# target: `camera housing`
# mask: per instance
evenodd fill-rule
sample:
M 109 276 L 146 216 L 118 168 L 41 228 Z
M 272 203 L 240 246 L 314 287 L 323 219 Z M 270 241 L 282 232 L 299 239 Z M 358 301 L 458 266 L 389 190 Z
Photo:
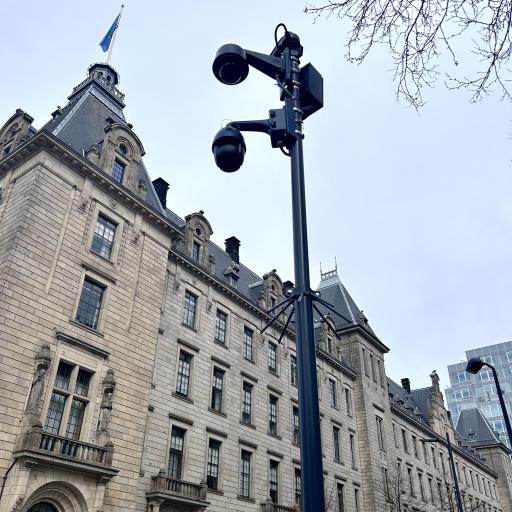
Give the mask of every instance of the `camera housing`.
M 220 47 L 216 54 L 212 67 L 215 77 L 224 84 L 229 85 L 235 85 L 241 83 L 248 75 L 249 71 L 249 67 L 245 50 L 237 44 L 227 44 Z
M 246 150 L 245 142 L 241 132 L 237 129 L 231 126 L 224 127 L 215 135 L 212 146 L 212 150 L 216 164 L 222 171 L 231 173 L 237 171 L 243 163 Z

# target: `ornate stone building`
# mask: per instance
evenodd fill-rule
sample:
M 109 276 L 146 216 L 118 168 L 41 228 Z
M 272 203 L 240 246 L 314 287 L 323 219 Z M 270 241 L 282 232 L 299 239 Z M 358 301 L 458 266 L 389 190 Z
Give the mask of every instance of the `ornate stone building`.
M 293 328 L 279 341 L 282 325 L 259 334 L 269 317 L 266 312 L 294 286 L 272 270 L 260 277 L 242 264 L 239 239 L 230 236 L 223 250 L 211 241 L 212 227 L 202 210 L 181 218 L 166 207 L 167 184 L 161 177 L 151 182 L 143 162 L 144 147 L 124 116 L 124 95 L 118 90 L 119 76 L 111 66 L 97 63 L 89 68 L 87 78 L 73 90 L 64 109 L 59 107 L 40 131 L 32 128 L 33 117 L 18 109 L 0 132 L 0 512 L 221 511 L 288 512 L 301 505 L 301 475 L 295 344 Z M 447 434 L 452 442 L 467 510 L 512 511 L 509 450 L 496 439 L 482 434 L 483 443 L 468 442 L 453 430 L 434 371 L 430 388 L 412 391 L 406 379 L 400 387 L 385 376 L 384 354 L 388 352 L 334 271 L 323 274 L 317 291 L 343 316 L 315 322 L 326 500 L 328 511 L 350 512 L 455 510 L 445 442 Z M 437 443 L 421 443 L 425 437 Z

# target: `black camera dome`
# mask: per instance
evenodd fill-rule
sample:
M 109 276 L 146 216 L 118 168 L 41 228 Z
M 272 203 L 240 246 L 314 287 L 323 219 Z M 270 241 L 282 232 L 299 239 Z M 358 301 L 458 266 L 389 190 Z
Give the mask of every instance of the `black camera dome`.
M 222 129 L 215 135 L 212 148 L 217 166 L 224 172 L 234 172 L 238 170 L 243 163 L 246 150 L 246 147 L 244 139 L 240 131 L 233 127 L 228 126 Z

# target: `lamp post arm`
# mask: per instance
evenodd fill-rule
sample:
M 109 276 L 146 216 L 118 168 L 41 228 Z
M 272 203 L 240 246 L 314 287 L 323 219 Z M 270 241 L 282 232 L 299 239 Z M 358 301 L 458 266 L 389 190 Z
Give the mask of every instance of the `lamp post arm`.
M 268 119 L 263 120 L 239 121 L 235 121 L 228 123 L 226 127 L 232 127 L 237 129 L 240 131 L 245 131 L 260 132 L 268 134 L 270 133 L 270 123 Z
M 460 490 L 458 478 L 454 459 L 453 454 L 452 447 L 448 432 L 446 434 L 446 441 L 450 463 L 451 470 L 454 483 L 457 503 L 458 512 L 464 512 Z
M 483 363 L 487 366 L 492 370 L 495 384 L 503 415 L 506 427 L 508 437 L 511 447 L 512 445 L 512 429 L 510 421 L 504 400 L 502 390 L 498 378 L 496 370 L 494 366 L 488 363 Z

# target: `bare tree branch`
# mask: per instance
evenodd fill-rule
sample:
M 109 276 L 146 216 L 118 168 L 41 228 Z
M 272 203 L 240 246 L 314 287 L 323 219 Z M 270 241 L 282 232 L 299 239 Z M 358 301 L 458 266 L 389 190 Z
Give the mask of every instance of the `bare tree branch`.
M 472 38 L 473 52 L 480 60 L 480 69 L 475 76 L 459 77 L 448 76 L 446 84 L 451 89 L 467 88 L 473 92 L 472 100 L 479 100 L 496 86 L 505 98 L 512 99 L 506 74 L 508 70 L 506 66 L 512 53 L 512 0 L 345 0 L 341 2 L 329 1 L 320 5 L 306 4 L 305 12 L 313 15 L 315 22 L 322 17 L 336 16 L 351 23 L 347 38 L 347 59 L 354 63 L 362 63 L 376 44 L 388 45 L 394 64 L 394 77 L 397 84 L 396 93 L 398 99 L 403 98 L 417 108 L 424 104 L 422 90 L 426 87 L 432 87 L 439 77 L 439 57 L 447 51 L 456 66 L 460 63 L 454 43 L 464 35 Z

